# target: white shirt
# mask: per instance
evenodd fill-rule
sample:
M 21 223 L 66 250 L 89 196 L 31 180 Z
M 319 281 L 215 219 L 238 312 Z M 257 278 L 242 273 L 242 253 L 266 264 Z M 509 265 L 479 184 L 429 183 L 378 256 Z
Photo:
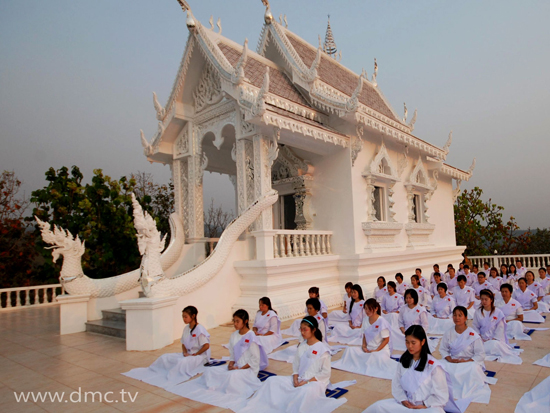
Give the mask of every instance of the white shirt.
M 439 318 L 451 318 L 452 312 L 456 305 L 454 298 L 452 296 L 446 295 L 442 298 L 438 295 L 434 296 L 432 305 L 431 309 L 431 313 L 435 315 Z
M 483 341 L 479 338 L 473 342 L 454 357 L 452 358 L 461 359 L 472 359 L 480 365 L 484 365 L 485 353 L 483 345 Z M 453 326 L 443 335 L 439 350 L 442 357 L 443 358 L 451 355 L 450 346 L 454 341 L 460 337 Z M 466 329 L 462 334 L 469 334 L 470 329 Z
M 467 274 L 464 273 L 464 274 L 467 280 L 467 286 L 470 286 L 476 282 L 477 282 L 477 275 L 476 275 L 471 272 L 470 272 Z
M 427 313 L 424 308 L 419 305 L 417 305 L 411 309 L 406 303 L 399 310 L 398 325 L 406 330 L 412 325 L 417 324 L 422 326 L 426 332 L 427 330 L 428 332 L 429 324 Z
M 385 285 L 381 290 L 378 286 L 374 289 L 373 296 L 379 304 L 381 304 L 384 296 L 388 294 L 387 289 L 387 288 Z
M 522 306 L 524 310 L 529 310 L 533 308 L 533 303 L 538 301 L 537 297 L 534 292 L 533 292 L 528 288 L 525 289 L 525 292 L 523 292 L 518 288 L 513 291 L 512 297 L 519 302 Z
M 523 315 L 523 309 L 521 304 L 516 300 L 512 298 L 507 302 L 509 303 L 504 303 L 502 300 L 503 305 L 499 306 L 500 310 L 503 312 L 506 317 L 507 322 L 508 321 L 512 320 L 517 319 L 519 315 Z
M 367 343 L 367 349 L 371 351 L 378 349 L 378 348 L 384 339 L 389 337 L 390 333 L 388 329 L 381 329 L 375 337 L 371 341 Z M 371 325 L 369 321 L 369 317 L 365 317 L 363 321 L 362 328 L 362 336 L 364 336 L 365 332 Z M 389 346 L 387 344 L 383 350 L 389 350 Z
M 304 380 L 309 380 L 314 378 L 326 386 L 329 384 L 331 371 L 331 359 L 330 352 L 326 352 L 312 363 L 305 372 L 302 378 Z M 293 363 L 293 374 L 299 374 L 300 359 L 302 355 L 311 348 L 307 343 L 308 342 L 304 340 L 298 347 Z
M 404 300 L 403 298 L 400 294 L 396 293 L 394 295 L 390 296 L 389 294 L 384 296 L 383 299 L 381 306 L 381 309 L 389 313 L 398 311 L 400 307 L 404 305 Z
M 535 281 L 531 285 L 527 285 L 527 288 L 534 292 L 537 297 L 542 297 L 545 295 L 544 290 L 544 289 L 541 284 Z
M 526 272 L 527 272 L 527 269 L 526 268 L 522 266 L 523 267 L 517 268 L 516 267 L 517 273 L 519 276 L 520 277 L 524 277 Z
M 199 331 L 202 331 L 202 325 L 198 324 L 195 328 L 193 332 L 196 336 L 196 340 L 191 340 L 192 345 L 191 348 L 187 348 L 188 353 L 193 354 L 197 353 L 204 345 L 210 342 L 208 337 L 204 334 L 199 334 Z M 191 330 L 189 324 L 187 324 L 184 329 L 182 334 L 181 341 L 182 345 L 186 339 L 188 339 L 191 334 Z M 207 353 L 205 352 L 203 355 Z
M 448 289 L 450 291 L 455 287 L 458 285 L 457 280 L 457 276 L 455 273 L 455 277 L 451 279 L 450 277 L 446 277 L 448 278 L 444 281 L 447 283 Z
M 480 291 L 484 289 L 487 289 L 493 292 L 493 294 L 496 290 L 494 289 L 492 284 L 487 281 L 486 281 L 482 284 L 478 283 L 480 282 L 475 282 L 472 286 L 475 292 L 475 296 L 479 296 L 480 295 Z
M 349 296 L 348 295 L 346 292 L 343 296 L 343 300 L 345 304 L 345 309 L 347 314 L 349 312 L 349 308 L 352 298 L 353 297 Z
M 475 294 L 473 289 L 469 287 L 465 287 L 461 290 L 460 286 L 457 286 L 452 289 L 451 293 L 455 299 L 458 306 L 463 306 L 467 308 L 470 304 L 474 302 L 475 298 Z
M 257 327 L 257 323 L 258 323 L 261 317 L 266 317 L 270 313 L 270 317 L 266 324 L 263 325 L 262 328 L 258 328 L 259 335 L 260 334 L 264 334 L 270 331 L 274 333 L 275 334 L 280 334 L 279 329 L 279 324 L 278 319 L 276 316 L 272 316 L 272 315 L 269 310 L 265 315 L 262 315 L 261 311 L 258 311 L 256 315 L 254 323 L 254 327 Z
M 492 277 L 488 277 L 487 280 L 493 287 L 496 290 L 494 291 L 499 291 L 501 286 L 503 282 L 503 278 L 499 276 L 498 276 L 494 278 Z
M 260 369 L 260 351 L 259 347 L 256 343 L 252 342 L 249 347 L 235 364 L 240 368 L 248 364 L 251 370 L 257 375 Z M 230 361 L 235 361 L 234 354 L 234 346 L 240 341 L 243 336 L 242 336 L 237 329 L 230 337 L 229 343 Z
M 403 296 L 404 296 L 406 290 L 410 288 L 409 284 L 408 284 L 403 281 L 401 284 L 397 284 L 396 288 L 397 292 L 398 293 Z
M 482 338 L 486 340 L 490 340 L 494 339 L 506 343 L 506 323 L 502 321 L 491 331 L 486 331 L 485 334 L 482 334 L 481 330 L 484 320 L 490 317 L 500 317 L 502 312 L 500 309 L 496 308 L 492 314 L 487 311 L 482 311 L 480 307 L 475 313 L 473 320 L 472 329 L 478 333 Z
M 418 296 L 418 303 L 423 306 L 425 307 L 429 307 L 431 303 L 431 297 L 428 290 L 421 286 L 417 288 L 411 287 L 417 292 Z

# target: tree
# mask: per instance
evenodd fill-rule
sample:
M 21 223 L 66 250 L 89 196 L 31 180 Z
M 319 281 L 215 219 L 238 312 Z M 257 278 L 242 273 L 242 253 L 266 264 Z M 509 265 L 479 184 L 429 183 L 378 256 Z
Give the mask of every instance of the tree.
M 550 253 L 550 228 L 546 229 L 541 229 L 537 228 L 534 232 L 531 232 L 530 241 L 531 241 L 528 252 L 530 254 L 546 254 Z
M 513 216 L 505 225 L 503 221 L 504 207 L 492 203 L 490 198 L 486 203 L 481 200 L 482 191 L 478 186 L 469 191 L 465 190 L 458 196 L 454 206 L 456 240 L 458 245 L 467 245 L 466 251 L 467 255 L 491 255 L 496 251 L 501 254 L 521 254 L 527 251 L 530 241 L 530 233 L 526 232 L 522 234 L 518 233 L 519 228 Z
M 207 211 L 204 212 L 204 221 L 205 237 L 210 238 L 218 238 L 231 221 L 233 217 L 232 211 L 229 213 L 222 210 L 221 206 L 214 208 L 214 199 L 211 199 L 210 205 Z
M 63 167 L 57 171 L 51 168 L 46 172 L 47 187 L 32 192 L 31 202 L 36 204 L 32 214 L 43 220 L 62 227 L 86 241 L 86 251 L 81 259 L 84 272 L 92 278 L 103 278 L 123 273 L 138 268 L 140 261 L 140 257 L 136 241 L 136 234 L 133 224 L 131 194 L 136 184 L 134 180 L 123 177 L 117 181 L 103 174 L 102 170 L 95 169 L 91 184 L 82 185 L 83 176 L 78 167 L 72 166 L 70 174 L 67 167 Z M 41 277 L 50 279 L 59 275 L 59 268 L 52 262 L 51 251 L 47 250 L 41 238 L 38 226 L 35 228 L 36 244 L 45 261 L 41 269 Z
M 24 214 L 29 205 L 29 200 L 19 196 L 19 192 L 21 184 L 13 171 L 4 171 L 0 176 L 0 288 L 5 288 L 30 285 L 33 273 L 33 264 L 36 254 L 32 237 L 27 229 L 28 225 L 24 220 Z

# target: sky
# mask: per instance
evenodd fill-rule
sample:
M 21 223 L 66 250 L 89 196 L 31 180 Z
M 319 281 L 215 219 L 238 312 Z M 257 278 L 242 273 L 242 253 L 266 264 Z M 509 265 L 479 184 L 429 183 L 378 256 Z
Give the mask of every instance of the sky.
M 328 13 L 342 63 L 359 74 L 363 66 L 371 75 L 375 56 L 379 65 L 378 80 L 379 88 L 400 116 L 406 101 L 410 116 L 419 109 L 414 135 L 442 147 L 452 129 L 453 141 L 447 162 L 466 171 L 474 157 L 478 158 L 473 178 L 461 188 L 482 187 L 485 199 L 505 207 L 505 216 L 515 216 L 521 228 L 550 227 L 550 194 L 548 172 L 550 165 L 550 118 L 546 108 L 550 95 L 549 71 L 550 63 L 550 1 L 484 0 L 445 1 L 441 0 L 381 1 L 365 0 L 271 0 L 273 15 L 287 14 L 289 29 L 316 46 L 319 33 L 324 38 Z M 22 181 L 25 194 L 47 185 L 43 174 L 51 167 L 78 165 L 88 180 L 98 167 L 114 179 L 138 171 L 150 172 L 159 184 L 170 179 L 170 167 L 146 162 L 140 142 L 140 128 L 150 140 L 158 128 L 151 96 L 154 90 L 163 104 L 169 97 L 188 35 L 184 16 L 176 0 L 95 0 L 91 2 L 68 0 L 0 0 L 0 170 L 13 170 Z M 264 7 L 260 0 L 188 0 L 195 16 L 207 27 L 210 16 L 221 17 L 222 33 L 240 44 L 247 38 L 254 50 L 263 24 Z M 227 210 L 234 209 L 234 189 L 227 177 L 205 173 L 205 205 L 213 198 Z

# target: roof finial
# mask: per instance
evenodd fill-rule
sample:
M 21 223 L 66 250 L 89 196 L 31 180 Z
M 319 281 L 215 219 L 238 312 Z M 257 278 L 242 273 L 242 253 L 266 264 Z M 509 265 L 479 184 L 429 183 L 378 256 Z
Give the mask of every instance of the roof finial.
M 336 60 L 337 56 L 338 51 L 336 45 L 334 41 L 332 30 L 330 24 L 330 15 L 328 15 L 327 31 L 326 32 L 324 45 L 323 47 L 323 51 Z
M 264 16 L 264 20 L 266 24 L 271 24 L 274 19 L 274 18 L 271 12 L 270 7 L 269 0 L 262 0 L 263 5 L 267 8 L 266 9 Z

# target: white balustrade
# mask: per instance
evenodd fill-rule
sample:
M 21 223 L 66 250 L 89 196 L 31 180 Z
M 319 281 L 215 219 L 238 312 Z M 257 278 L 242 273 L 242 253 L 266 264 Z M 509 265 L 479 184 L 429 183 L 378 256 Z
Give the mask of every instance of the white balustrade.
M 503 264 L 508 265 L 515 264 L 518 259 L 522 262 L 524 267 L 531 270 L 535 270 L 541 267 L 546 267 L 550 262 L 550 254 L 528 254 L 526 255 L 503 255 L 481 256 L 474 256 L 468 257 L 474 265 L 476 265 L 481 269 L 486 261 L 492 267 L 496 267 L 500 272 L 500 266 Z
M 61 284 L 51 284 L 49 285 L 45 285 L 22 287 L 0 289 L 0 302 L 1 304 L 0 311 L 24 308 L 32 306 L 40 306 L 59 305 L 56 301 L 56 296 L 59 294 L 64 294 L 64 290 Z
M 331 244 L 332 231 L 296 230 L 277 230 L 273 239 L 273 246 L 274 258 L 304 257 L 324 255 L 332 255 Z

